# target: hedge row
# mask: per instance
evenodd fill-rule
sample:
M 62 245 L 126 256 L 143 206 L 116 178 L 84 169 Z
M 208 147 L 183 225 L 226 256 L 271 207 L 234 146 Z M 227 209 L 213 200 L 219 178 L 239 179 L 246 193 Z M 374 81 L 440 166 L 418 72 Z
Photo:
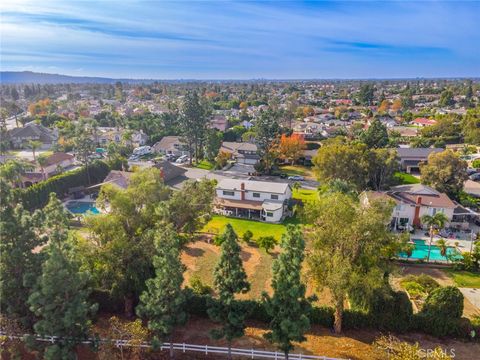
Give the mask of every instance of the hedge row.
M 87 171 L 85 167 L 63 173 L 52 177 L 46 180 L 33 185 L 25 189 L 17 189 L 16 192 L 17 199 L 23 204 L 24 208 L 31 211 L 45 206 L 48 202 L 49 194 L 53 192 L 57 194 L 57 197 L 61 199 L 67 195 L 70 188 L 81 186 L 86 186 L 102 182 L 110 171 L 108 165 L 101 161 L 96 161 L 88 166 L 88 172 L 90 179 L 90 184 L 88 181 Z
M 419 331 L 437 336 L 449 335 L 453 336 L 468 337 L 472 327 L 467 318 L 448 322 L 448 333 L 442 334 L 437 333 L 438 324 L 432 328 L 432 319 L 425 317 L 425 313 L 413 314 L 411 303 L 404 292 L 393 292 L 388 301 L 384 299 L 377 302 L 371 312 L 348 309 L 344 311 L 343 320 L 343 329 L 373 329 L 396 332 Z M 208 318 L 207 310 L 210 303 L 217 300 L 208 295 L 198 295 L 187 289 L 187 310 L 190 315 Z M 248 320 L 253 320 L 268 324 L 272 320 L 261 301 L 251 300 L 239 300 L 244 307 Z M 334 321 L 334 309 L 329 306 L 314 306 L 310 315 L 311 324 L 332 328 Z M 110 313 L 123 311 L 123 304 L 120 299 L 115 300 L 109 297 L 107 293 L 102 293 L 97 291 L 92 294 L 91 301 L 99 303 L 99 311 Z

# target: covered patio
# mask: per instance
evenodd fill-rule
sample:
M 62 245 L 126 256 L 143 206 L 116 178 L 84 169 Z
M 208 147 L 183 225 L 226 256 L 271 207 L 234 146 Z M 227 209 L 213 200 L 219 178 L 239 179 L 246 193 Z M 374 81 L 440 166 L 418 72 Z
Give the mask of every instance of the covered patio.
M 263 210 L 262 203 L 254 201 L 242 200 L 243 201 L 230 199 L 216 198 L 214 205 L 216 212 L 226 216 L 233 216 L 241 218 L 245 218 L 255 220 L 265 220 L 265 215 Z

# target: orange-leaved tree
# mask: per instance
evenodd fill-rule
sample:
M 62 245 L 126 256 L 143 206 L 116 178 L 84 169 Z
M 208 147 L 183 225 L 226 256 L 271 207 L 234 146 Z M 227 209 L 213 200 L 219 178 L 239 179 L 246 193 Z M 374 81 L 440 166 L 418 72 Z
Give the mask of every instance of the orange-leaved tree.
M 302 135 L 298 134 L 293 134 L 290 136 L 283 134 L 280 139 L 279 146 L 278 144 L 279 150 L 279 154 L 280 158 L 291 162 L 292 166 L 303 154 L 303 150 L 305 149 L 305 141 Z

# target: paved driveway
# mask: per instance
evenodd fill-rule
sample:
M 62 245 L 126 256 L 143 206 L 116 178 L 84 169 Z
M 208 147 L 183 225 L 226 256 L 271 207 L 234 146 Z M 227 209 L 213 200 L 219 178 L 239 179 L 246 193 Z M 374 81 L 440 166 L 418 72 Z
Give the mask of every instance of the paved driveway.
M 461 291 L 465 298 L 469 300 L 471 304 L 472 304 L 478 309 L 480 309 L 480 289 L 470 288 L 459 288 L 460 292 Z

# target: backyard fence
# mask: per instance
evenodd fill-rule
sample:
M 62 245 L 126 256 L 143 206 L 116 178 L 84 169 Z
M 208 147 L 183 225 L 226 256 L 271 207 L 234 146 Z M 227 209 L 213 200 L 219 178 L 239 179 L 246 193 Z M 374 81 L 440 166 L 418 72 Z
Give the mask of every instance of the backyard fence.
M 236 348 L 231 348 L 231 354 L 244 357 L 251 359 L 268 359 L 283 360 L 286 358 L 283 353 L 275 351 L 265 351 L 252 349 Z M 228 347 L 221 347 L 205 345 L 200 345 L 181 343 L 173 343 L 173 349 L 178 351 L 187 352 L 195 352 L 202 353 L 206 355 L 213 354 L 228 354 Z M 101 343 L 109 343 L 119 348 L 128 347 L 154 348 L 151 342 L 136 343 L 129 340 L 117 339 L 88 339 L 81 341 L 81 344 L 90 345 Z M 67 338 L 63 338 L 56 336 L 45 336 L 25 334 L 24 335 L 12 334 L 8 334 L 4 331 L 0 331 L 0 335 L 12 339 L 22 339 L 28 336 L 32 336 L 36 341 L 47 342 L 53 344 L 63 339 L 68 340 Z M 324 360 L 345 360 L 345 359 L 326 357 L 327 356 L 306 355 L 294 353 L 289 353 L 289 359 L 294 360 L 311 360 L 315 359 Z M 170 343 L 163 343 L 156 348 L 162 350 L 166 350 L 170 349 Z

